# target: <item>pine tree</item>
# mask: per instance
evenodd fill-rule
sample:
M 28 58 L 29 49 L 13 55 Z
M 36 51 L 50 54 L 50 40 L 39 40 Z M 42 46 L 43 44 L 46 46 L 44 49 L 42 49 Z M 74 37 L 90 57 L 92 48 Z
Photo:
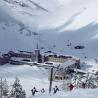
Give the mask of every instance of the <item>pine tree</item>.
M 1 78 L 0 83 L 0 98 L 7 98 L 9 91 L 9 87 L 5 78 L 4 82 Z
M 73 75 L 72 82 L 76 87 L 77 88 L 79 88 L 81 83 L 81 76 L 78 74 L 76 73 Z
M 10 93 L 10 97 L 15 98 L 25 98 L 26 96 L 26 94 L 24 90 L 22 90 L 22 85 L 20 83 L 19 79 L 17 77 L 13 85 L 12 86 L 11 92 Z
M 3 88 L 2 92 L 4 97 L 6 98 L 8 96 L 9 92 L 9 87 L 7 82 L 6 79 L 3 81 L 2 89 Z
M 97 87 L 97 83 L 96 78 L 94 78 L 93 74 L 88 73 L 86 77 L 86 81 L 85 81 L 87 85 L 87 88 L 96 88 Z

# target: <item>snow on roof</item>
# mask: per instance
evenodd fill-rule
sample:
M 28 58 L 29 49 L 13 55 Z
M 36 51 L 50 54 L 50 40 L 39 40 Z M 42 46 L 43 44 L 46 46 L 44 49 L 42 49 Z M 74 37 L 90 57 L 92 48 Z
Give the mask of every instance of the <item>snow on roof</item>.
M 70 60 L 70 59 L 64 62 L 64 63 L 60 65 L 60 67 L 65 68 L 76 63 L 76 61 L 74 60 Z
M 73 60 L 80 60 L 80 58 L 70 55 L 60 55 L 52 53 L 42 53 L 46 55 L 44 56 L 54 56 L 60 58 L 73 58 Z
M 74 69 L 74 71 L 87 74 L 87 71 L 79 69 Z

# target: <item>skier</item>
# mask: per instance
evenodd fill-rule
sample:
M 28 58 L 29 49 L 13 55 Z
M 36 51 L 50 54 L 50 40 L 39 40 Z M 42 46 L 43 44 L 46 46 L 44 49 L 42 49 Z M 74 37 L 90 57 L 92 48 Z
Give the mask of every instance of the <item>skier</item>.
M 45 89 L 43 87 L 41 90 L 41 93 L 45 93 Z
M 74 87 L 74 85 L 70 83 L 69 87 L 70 91 L 72 91 Z
M 83 82 L 82 84 L 82 88 L 86 88 L 86 83 Z
M 38 92 L 35 87 L 31 90 L 33 97 L 37 91 Z
M 53 87 L 54 92 L 52 93 L 56 94 L 57 92 L 58 90 L 59 92 L 59 89 L 56 85 L 54 89 Z

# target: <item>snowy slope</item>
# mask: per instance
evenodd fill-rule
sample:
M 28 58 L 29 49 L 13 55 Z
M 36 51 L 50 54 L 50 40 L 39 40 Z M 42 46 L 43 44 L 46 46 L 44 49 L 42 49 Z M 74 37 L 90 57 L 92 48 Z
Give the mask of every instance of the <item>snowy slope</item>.
M 30 96 L 31 94 L 31 90 L 33 86 L 37 86 L 40 90 L 41 89 L 43 85 L 41 84 L 44 84 L 44 88 L 45 87 L 49 86 L 47 84 L 49 83 L 47 77 L 47 71 L 43 69 L 35 67 L 31 67 L 26 65 L 22 66 L 17 66 L 19 67 L 15 66 L 1 66 L 0 69 L 0 78 L 6 79 L 5 78 L 8 80 L 10 86 L 12 84 L 17 76 L 18 78 L 19 76 L 19 80 L 20 78 L 22 85 L 23 83 L 23 87 L 27 92 L 27 96 Z
M 14 66 L 9 65 L 5 66 L 0 66 L 0 78 L 4 79 L 6 78 L 10 86 L 11 85 L 12 85 L 13 81 L 14 82 L 16 75 L 20 80 L 21 85 L 22 83 L 23 88 L 26 92 L 27 96 L 26 94 L 27 98 L 32 98 L 31 91 L 31 89 L 35 86 L 39 92 L 43 87 L 44 87 L 46 91 L 45 94 L 43 94 L 40 92 L 36 93 L 35 98 L 66 98 L 64 97 L 69 98 L 73 98 L 77 97 L 84 98 L 97 98 L 98 96 L 98 89 L 82 89 L 74 90 L 70 92 L 71 91 L 62 91 L 60 87 L 61 92 L 60 90 L 57 94 L 54 95 L 53 93 L 49 94 L 48 91 L 49 87 L 49 83 L 48 78 L 47 79 L 48 74 L 47 70 L 46 70 L 42 68 L 33 67 L 25 65 L 19 66 Z M 53 86 L 51 87 L 54 87 L 55 85 L 59 85 L 58 86 L 62 84 L 62 81 L 61 83 L 57 82 L 53 82 Z
M 81 0 L 74 0 L 76 1 L 70 0 L 2 0 L 1 2 L 0 0 L 0 5 L 5 6 L 7 7 L 11 15 L 12 16 L 18 20 L 23 22 L 25 25 L 29 26 L 33 28 L 33 27 L 34 26 L 38 29 L 38 28 L 42 29 L 52 28 L 61 26 L 65 23 L 68 23 L 64 26 L 68 25 L 66 29 L 69 29 L 80 28 L 89 24 L 93 22 L 97 23 L 98 21 L 98 17 L 97 19 L 98 13 L 97 15 L 96 11 L 98 8 L 97 6 L 98 2 L 97 0 Z M 64 30 L 63 26 L 62 29 L 63 30 Z M 82 20 L 84 21 L 81 21 Z

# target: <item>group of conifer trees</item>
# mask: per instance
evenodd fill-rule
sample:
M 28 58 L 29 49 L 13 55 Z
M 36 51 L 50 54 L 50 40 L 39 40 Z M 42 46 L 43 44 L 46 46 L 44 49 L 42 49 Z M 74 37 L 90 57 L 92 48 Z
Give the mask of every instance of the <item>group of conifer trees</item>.
M 7 80 L 5 79 L 1 79 L 0 82 L 0 98 L 26 98 L 26 94 L 24 90 L 22 88 L 22 84 L 21 86 L 20 81 L 17 77 L 14 82 L 11 86 L 9 86 Z
M 69 85 L 73 85 L 73 89 L 77 89 L 81 88 L 86 89 L 93 89 L 98 88 L 98 79 L 96 75 L 89 73 L 83 75 L 75 73 L 76 74 L 73 74 L 72 78 L 67 80 L 64 80 L 62 86 L 63 90 L 69 90 Z

